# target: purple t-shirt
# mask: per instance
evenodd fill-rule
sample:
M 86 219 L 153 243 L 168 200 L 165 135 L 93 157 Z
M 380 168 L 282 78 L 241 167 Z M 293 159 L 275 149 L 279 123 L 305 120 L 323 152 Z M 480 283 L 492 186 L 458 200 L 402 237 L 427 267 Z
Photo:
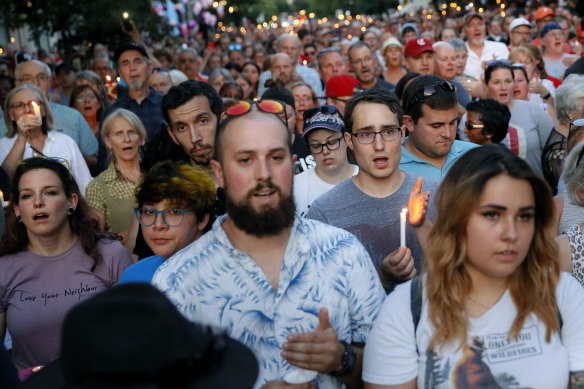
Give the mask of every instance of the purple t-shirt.
M 98 249 L 102 255 L 103 260 L 91 271 L 93 260 L 83 250 L 79 241 L 60 255 L 52 256 L 41 256 L 27 250 L 11 255 L 0 257 L 0 312 L 6 312 L 7 327 L 12 337 L 13 351 L 13 358 L 18 367 L 29 367 L 48 363 L 59 356 L 62 323 L 69 309 L 80 301 L 114 286 L 122 273 L 132 262 L 131 256 L 122 244 L 116 241 L 102 239 L 98 244 Z

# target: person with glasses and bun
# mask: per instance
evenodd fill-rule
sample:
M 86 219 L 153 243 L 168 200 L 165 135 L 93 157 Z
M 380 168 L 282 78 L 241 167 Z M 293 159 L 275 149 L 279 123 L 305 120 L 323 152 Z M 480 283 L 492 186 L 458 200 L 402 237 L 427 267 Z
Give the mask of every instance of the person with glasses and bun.
M 85 189 L 92 178 L 83 156 L 76 142 L 70 137 L 57 129 L 53 129 L 54 120 L 49 102 L 40 88 L 32 84 L 20 84 L 8 94 L 5 105 L 4 123 L 9 130 L 5 138 L 0 138 L 0 163 L 2 167 L 10 177 L 14 177 L 15 172 L 20 160 L 32 157 L 57 157 L 67 159 L 71 167 L 71 171 L 80 189 L 81 194 L 85 194 Z
M 304 113 L 303 137 L 309 147 L 316 164 L 315 168 L 302 172 L 294 177 L 294 195 L 297 211 L 301 216 L 305 216 L 314 200 L 348 178 L 358 173 L 358 167 L 349 163 L 347 155 L 347 144 L 342 133 L 345 128 L 343 120 L 335 106 L 326 105 L 308 109 Z
M 404 123 L 410 134 L 402 141 L 402 152 L 399 169 L 421 176 L 441 180 L 457 159 L 469 150 L 477 146 L 472 143 L 455 140 L 458 122 L 457 98 L 454 84 L 435 75 L 420 75 L 409 82 L 404 91 L 403 97 Z
M 213 209 L 215 201 L 215 187 L 212 180 L 207 173 L 196 167 L 183 163 L 167 161 L 158 163 L 147 173 L 142 177 L 136 189 L 136 199 L 138 207 L 135 211 L 136 219 L 141 226 L 144 239 L 154 254 L 137 262 L 128 268 L 121 276 L 120 283 L 135 282 L 145 282 L 150 283 L 155 272 L 162 263 L 174 254 L 199 238 L 210 229 L 213 223 Z
M 414 388 L 426 387 L 479 388 L 502 388 L 513 382 L 515 387 L 534 388 L 578 388 L 584 380 L 584 335 L 582 328 L 584 305 L 584 290 L 574 277 L 562 272 L 551 228 L 553 221 L 552 193 L 544 179 L 523 160 L 504 147 L 489 145 L 471 150 L 460 158 L 448 172 L 436 194 L 436 219 L 429 235 L 425 270 L 419 278 L 399 286 L 386 299 L 369 336 L 364 352 L 363 375 L 365 389 Z
M 0 338 L 4 338 L 6 328 L 12 336 L 13 356 L 16 366 L 20 369 L 46 364 L 58 357 L 62 324 L 68 309 L 87 298 L 116 285 L 121 274 L 132 262 L 130 255 L 114 235 L 100 232 L 99 224 L 84 199 L 69 169 L 70 164 L 65 159 L 41 158 L 29 158 L 21 161 L 16 168 L 11 194 L 12 207 L 8 216 L 7 230 L 0 244 Z
M 423 259 L 422 246 L 425 234 L 428 230 L 428 223 L 421 224 L 410 215 L 410 223 L 405 226 L 405 245 L 400 238 L 400 213 L 406 208 L 412 191 L 416 192 L 418 197 L 428 200 L 428 194 L 438 188 L 438 181 L 430 179 L 418 180 L 419 176 L 399 169 L 399 165 L 404 137 L 403 112 L 398 100 L 387 90 L 370 89 L 355 95 L 347 104 L 345 111 L 345 128 L 343 133 L 345 141 L 354 154 L 359 170 L 355 176 L 342 182 L 315 200 L 309 209 L 307 218 L 315 219 L 346 230 L 358 237 L 367 250 L 374 266 L 386 291 L 390 291 L 397 284 L 411 278 L 422 269 Z M 433 213 L 433 209 L 430 205 L 429 211 L 431 219 Z

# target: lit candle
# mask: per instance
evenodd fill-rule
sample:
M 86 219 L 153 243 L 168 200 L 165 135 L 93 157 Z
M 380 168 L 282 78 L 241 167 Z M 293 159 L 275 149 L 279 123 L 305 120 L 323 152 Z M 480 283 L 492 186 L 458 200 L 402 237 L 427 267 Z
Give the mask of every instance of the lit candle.
M 407 208 L 403 208 L 400 214 L 400 247 L 405 247 L 406 245 L 406 222 Z
M 35 115 L 39 121 L 41 121 L 42 124 L 42 118 L 40 110 L 40 106 L 34 101 L 32 101 L 31 104 L 32 104 Z
M 3 208 L 4 206 L 4 202 L 3 193 L 0 189 L 0 208 Z
M 109 98 L 110 102 L 115 102 L 117 99 L 117 83 L 113 81 L 111 76 L 107 74 L 106 78 L 106 82 L 105 84 L 108 100 Z

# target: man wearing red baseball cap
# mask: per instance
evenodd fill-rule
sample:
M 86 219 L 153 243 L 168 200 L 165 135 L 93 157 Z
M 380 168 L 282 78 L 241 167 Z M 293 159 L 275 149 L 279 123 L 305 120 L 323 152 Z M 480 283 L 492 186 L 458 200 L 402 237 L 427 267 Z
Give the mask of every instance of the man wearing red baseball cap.
M 360 82 L 354 77 L 350 75 L 337 75 L 330 78 L 325 87 L 326 93 L 326 104 L 336 106 L 341 116 L 344 116 L 344 111 L 346 103 L 350 100 L 356 87 Z
M 404 52 L 405 62 L 408 72 L 414 72 L 422 74 L 432 74 L 434 71 L 434 50 L 431 42 L 426 38 L 420 37 L 422 38 L 413 38 L 408 41 L 405 47 Z

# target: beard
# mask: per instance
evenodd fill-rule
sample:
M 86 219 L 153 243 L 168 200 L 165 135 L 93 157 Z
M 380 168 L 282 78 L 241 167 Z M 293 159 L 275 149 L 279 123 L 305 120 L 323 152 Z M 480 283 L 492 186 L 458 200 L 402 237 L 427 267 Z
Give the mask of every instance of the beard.
M 143 87 L 145 83 L 142 81 L 138 79 L 132 79 L 127 85 L 130 90 L 141 90 Z
M 195 164 L 199 165 L 208 166 L 211 160 L 214 156 L 214 149 L 211 145 L 207 144 L 198 144 L 197 146 L 193 147 L 189 150 L 189 155 L 191 159 Z M 200 149 L 206 149 L 209 151 L 200 155 L 195 152 Z
M 250 191 L 242 202 L 238 203 L 230 197 L 228 188 L 225 186 L 226 198 L 226 207 L 227 213 L 234 223 L 236 227 L 248 234 L 258 237 L 277 235 L 287 228 L 293 226 L 296 208 L 292 195 L 283 196 L 280 187 L 269 181 L 263 183 L 259 183 Z M 254 193 L 266 188 L 274 188 L 279 195 L 279 201 L 275 206 L 269 205 L 265 205 L 261 206 L 260 210 L 256 210 L 251 203 Z

